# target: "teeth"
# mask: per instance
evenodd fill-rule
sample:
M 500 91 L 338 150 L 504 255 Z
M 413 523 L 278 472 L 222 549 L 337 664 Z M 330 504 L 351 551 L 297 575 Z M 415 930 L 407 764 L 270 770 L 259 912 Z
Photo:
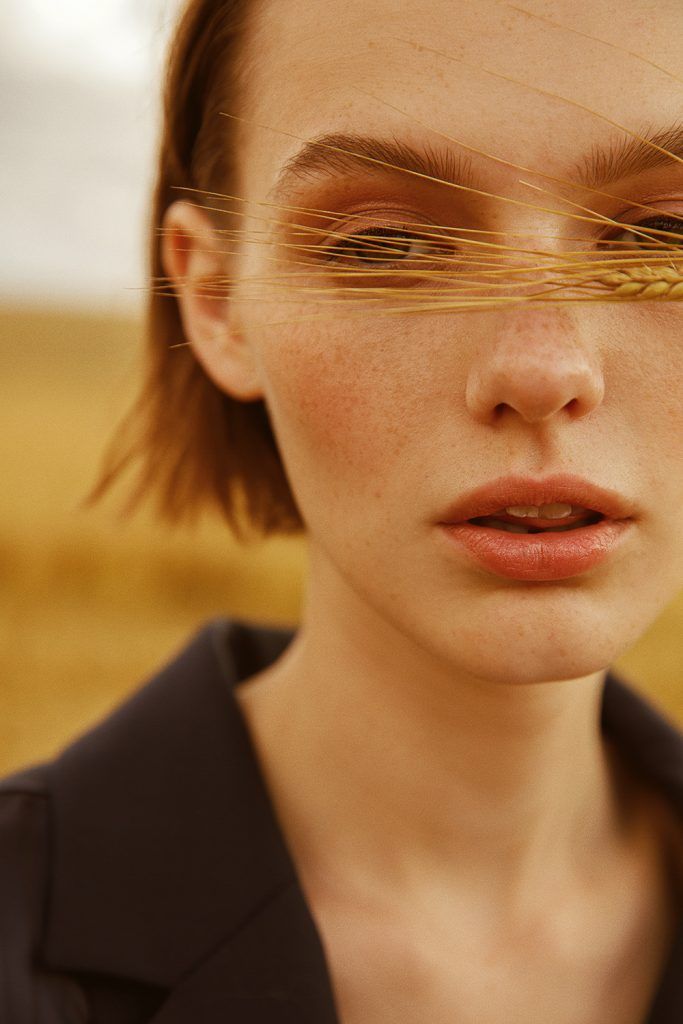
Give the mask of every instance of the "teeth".
M 510 515 L 521 517 L 539 517 L 539 507 L 533 506 L 511 506 L 505 508 L 505 512 Z
M 548 504 L 541 507 L 541 518 L 552 519 L 559 519 L 569 517 L 572 513 L 572 505 L 564 503 L 555 503 L 551 504 Z
M 563 503 L 553 503 L 540 506 L 511 506 L 505 508 L 505 512 L 510 515 L 525 518 L 560 519 L 568 517 L 572 514 L 572 505 Z

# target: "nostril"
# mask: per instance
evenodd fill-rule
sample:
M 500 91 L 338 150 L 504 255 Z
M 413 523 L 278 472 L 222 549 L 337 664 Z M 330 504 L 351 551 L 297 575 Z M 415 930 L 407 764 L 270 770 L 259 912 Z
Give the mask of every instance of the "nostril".
M 475 363 L 468 374 L 465 391 L 466 408 L 477 421 L 485 425 L 501 428 L 509 417 L 520 418 L 528 424 L 539 425 L 557 416 L 569 422 L 586 416 L 598 406 L 604 397 L 604 382 L 588 353 L 579 352 L 572 347 L 550 352 L 536 351 L 537 346 L 527 353 L 515 351 L 513 359 L 501 342 L 490 355 L 483 357 Z

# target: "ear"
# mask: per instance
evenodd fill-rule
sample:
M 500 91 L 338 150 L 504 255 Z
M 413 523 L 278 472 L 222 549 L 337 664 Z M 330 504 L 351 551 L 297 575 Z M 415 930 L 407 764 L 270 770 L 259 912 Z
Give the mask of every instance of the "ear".
M 229 258 L 222 250 L 224 246 L 216 232 L 208 212 L 185 201 L 178 201 L 171 205 L 164 216 L 161 255 L 165 274 L 172 280 L 179 307 L 185 336 L 209 377 L 225 392 L 242 401 L 250 401 L 262 397 L 258 369 L 253 350 L 234 324 L 231 315 L 229 291 L 225 283 L 229 273 Z

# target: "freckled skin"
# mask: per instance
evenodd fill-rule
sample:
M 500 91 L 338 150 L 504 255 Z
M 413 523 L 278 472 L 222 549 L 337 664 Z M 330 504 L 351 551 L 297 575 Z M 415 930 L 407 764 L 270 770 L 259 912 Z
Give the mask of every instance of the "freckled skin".
M 336 580 L 340 600 L 360 614 L 366 602 L 402 633 L 477 676 L 510 679 L 511 663 L 519 681 L 589 674 L 608 664 L 632 643 L 678 589 L 683 578 L 683 539 L 679 520 L 663 510 L 680 507 L 683 496 L 683 326 L 680 309 L 629 304 L 524 309 L 439 316 L 344 318 L 250 332 L 264 322 L 310 312 L 305 305 L 278 304 L 271 299 L 266 313 L 243 305 L 240 325 L 253 344 L 273 422 L 314 549 Z M 374 2 L 331 23 L 330 1 L 300 6 L 299 17 L 285 19 L 281 1 L 264 5 L 265 51 L 254 87 L 253 117 L 303 136 L 345 127 L 422 134 L 353 88 L 354 83 L 439 129 L 513 161 L 561 176 L 579 152 L 604 139 L 609 128 L 583 112 L 392 41 L 385 30 L 386 3 Z M 510 584 L 447 560 L 434 542 L 434 519 L 440 509 L 472 486 L 511 472 L 538 476 L 558 471 L 572 472 L 616 489 L 638 505 L 643 515 L 633 538 L 620 554 L 583 578 L 550 587 Z M 682 90 L 656 73 L 578 37 L 567 38 L 520 16 L 497 19 L 493 4 L 476 10 L 433 0 L 395 26 L 396 35 L 421 41 L 527 81 L 529 67 L 543 87 L 587 103 L 628 124 L 676 120 Z M 527 233 L 530 246 L 554 246 L 539 236 L 563 230 L 561 217 L 519 206 L 477 202 L 476 226 Z M 645 8 L 637 2 L 621 7 L 616 29 L 602 8 L 591 20 L 564 2 L 542 12 L 600 35 L 636 51 L 644 44 L 637 26 Z M 252 130 L 246 136 L 244 154 L 250 198 L 259 199 L 296 143 Z M 648 51 L 674 70 L 681 65 L 672 24 L 683 34 L 683 11 L 674 3 L 651 27 Z M 531 200 L 513 169 L 481 160 L 477 166 L 488 190 Z M 636 200 L 664 187 L 683 211 L 683 176 L 666 169 L 629 186 Z M 479 642 L 493 620 L 503 628 L 485 650 Z M 591 228 L 569 223 L 570 234 L 583 231 L 588 243 Z M 612 217 L 625 206 L 617 200 L 604 211 Z M 464 203 L 462 196 L 446 193 L 443 203 Z M 316 38 L 315 60 L 304 40 Z M 633 76 L 649 87 L 635 93 Z M 309 101 L 312 80 L 316 82 L 316 104 Z M 299 74 L 286 77 L 294 60 Z
M 294 487 L 313 539 L 336 563 L 343 550 L 349 559 L 337 568 L 362 599 L 382 608 L 389 591 L 396 596 L 386 610 L 401 629 L 419 628 L 447 658 L 454 644 L 473 672 L 510 673 L 510 642 L 522 658 L 538 650 L 536 671 L 563 677 L 576 667 L 585 672 L 609 662 L 637 636 L 679 586 L 682 573 L 680 526 L 661 507 L 674 507 L 682 498 L 679 394 L 682 375 L 675 356 L 679 312 L 672 309 L 663 332 L 652 331 L 647 311 L 624 308 L 563 313 L 476 314 L 467 326 L 456 316 L 446 330 L 444 318 L 423 316 L 413 324 L 349 332 L 348 326 L 331 324 L 290 345 L 281 334 L 261 347 L 269 404 Z M 431 516 L 468 487 L 512 470 L 531 474 L 566 469 L 614 487 L 644 506 L 640 534 L 617 564 L 595 572 L 580 585 L 556 586 L 554 592 L 517 586 L 517 608 L 509 606 L 509 587 L 470 571 L 457 576 L 430 547 Z M 539 423 L 563 373 L 576 376 L 578 400 L 592 394 L 583 416 L 573 417 L 566 409 Z M 500 649 L 487 645 L 487 665 L 482 666 L 481 636 L 499 618 L 510 628 Z M 528 385 L 513 396 L 497 423 L 490 418 L 508 378 Z M 650 566 L 648 593 L 643 593 L 643 559 Z M 576 636 L 583 641 L 583 661 L 577 666 Z M 364 569 L 356 576 L 361 542 Z M 527 619 L 533 607 L 534 629 Z M 462 642 L 471 634 L 471 650 Z

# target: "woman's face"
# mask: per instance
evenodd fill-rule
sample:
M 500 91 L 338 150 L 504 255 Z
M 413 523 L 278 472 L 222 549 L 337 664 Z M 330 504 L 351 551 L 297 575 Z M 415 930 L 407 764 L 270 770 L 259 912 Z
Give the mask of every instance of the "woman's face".
M 674 302 L 617 302 L 502 306 L 476 311 L 380 316 L 348 294 L 332 312 L 305 294 L 247 281 L 297 269 L 298 249 L 287 249 L 302 215 L 255 204 L 238 270 L 245 283 L 237 290 L 231 327 L 250 349 L 285 463 L 312 544 L 313 564 L 333 605 L 343 614 L 376 616 L 424 649 L 480 679 L 525 682 L 585 676 L 608 665 L 641 634 L 683 583 L 683 307 Z M 470 230 L 470 236 L 562 257 L 571 251 L 592 250 L 619 229 L 556 213 L 586 213 L 560 197 L 611 219 L 633 223 L 651 217 L 637 202 L 683 218 L 683 161 L 653 159 L 641 170 L 593 159 L 605 196 L 559 184 L 546 175 L 578 183 L 599 148 L 622 156 L 630 137 L 605 119 L 652 136 L 679 123 L 683 104 L 683 9 L 679 0 L 584 3 L 528 0 L 527 9 L 577 31 L 562 29 L 497 2 L 365 0 L 340 6 L 337 0 L 266 0 L 257 21 L 246 119 L 275 129 L 246 125 L 241 152 L 241 194 L 251 201 L 334 211 L 328 230 L 342 232 L 412 224 Z M 620 542 L 597 565 L 553 579 L 518 578 L 480 563 L 443 531 L 446 510 L 474 488 L 509 475 L 539 480 L 558 473 L 574 475 L 621 495 L 633 518 Z M 449 155 L 454 180 L 517 203 L 438 184 L 369 163 L 345 166 L 332 151 L 317 147 L 317 166 L 277 179 L 304 140 L 339 132 Z M 253 242 L 266 214 L 282 222 L 266 226 L 271 247 Z M 679 75 L 679 82 L 623 51 L 635 51 Z M 335 277 L 320 278 L 321 263 L 314 281 L 334 290 Z M 474 154 L 445 136 L 501 159 Z M 531 188 L 520 179 L 556 193 L 553 197 Z

